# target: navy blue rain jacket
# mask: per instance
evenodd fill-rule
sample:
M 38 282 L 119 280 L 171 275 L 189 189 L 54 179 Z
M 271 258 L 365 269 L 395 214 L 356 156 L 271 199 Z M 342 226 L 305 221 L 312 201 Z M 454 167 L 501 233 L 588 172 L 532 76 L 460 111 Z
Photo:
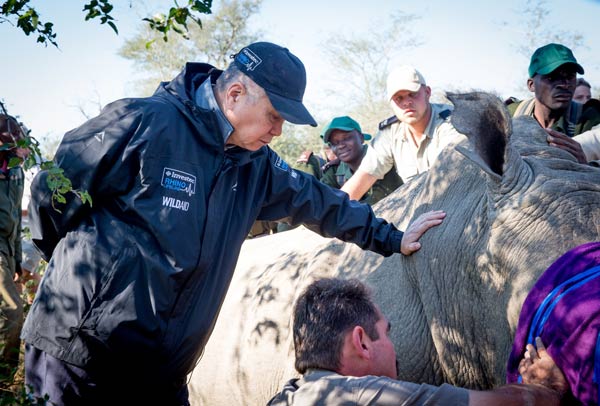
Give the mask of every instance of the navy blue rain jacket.
M 211 332 L 230 282 L 241 246 L 255 219 L 274 220 L 288 217 L 295 223 L 303 223 L 323 236 L 336 237 L 385 255 L 399 252 L 402 235 L 394 226 L 376 218 L 369 206 L 348 200 L 347 195 L 322 184 L 315 178 L 290 169 L 275 152 L 266 146 L 254 152 L 235 147 L 226 149 L 216 112 L 199 108 L 193 101 L 193 90 L 204 80 L 214 81 L 221 72 L 205 64 L 188 64 L 183 72 L 171 82 L 162 84 L 152 97 L 116 101 L 105 108 L 100 115 L 65 135 L 55 159 L 75 188 L 88 191 L 94 200 L 91 208 L 69 194 L 67 203 L 53 207 L 46 181 L 48 173 L 43 171 L 33 181 L 31 207 L 33 241 L 50 262 L 21 334 L 25 341 L 55 357 L 73 364 L 91 369 L 105 366 L 151 377 L 158 381 L 174 381 L 186 376 L 198 360 Z

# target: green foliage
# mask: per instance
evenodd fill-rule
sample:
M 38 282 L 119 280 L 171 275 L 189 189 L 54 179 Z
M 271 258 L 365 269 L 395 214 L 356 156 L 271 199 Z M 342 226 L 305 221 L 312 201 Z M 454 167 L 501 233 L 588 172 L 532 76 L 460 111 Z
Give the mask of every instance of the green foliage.
M 40 16 L 36 9 L 30 5 L 30 0 L 5 0 L 0 6 L 0 23 L 7 22 L 17 26 L 28 36 L 32 34 L 37 34 L 37 42 L 47 45 L 49 43 L 57 47 L 56 34 L 53 30 L 54 26 L 52 22 L 44 22 L 40 20 Z M 174 1 L 175 6 L 171 7 L 167 15 L 161 13 L 154 17 L 144 18 L 150 28 L 159 32 L 163 35 L 164 42 L 168 40 L 168 35 L 171 30 L 181 35 L 186 36 L 188 32 L 187 20 L 191 20 L 201 26 L 200 14 L 211 14 L 212 0 L 188 0 L 186 5 L 181 7 Z M 100 23 L 109 25 L 117 35 L 118 29 L 112 16 L 113 6 L 109 0 L 91 0 L 84 5 L 85 21 L 99 19 Z
M 114 22 L 114 18 L 109 14 L 113 10 L 113 6 L 106 0 L 92 0 L 87 4 L 85 5 L 83 11 L 88 11 L 85 17 L 85 21 L 99 17 L 100 17 L 101 24 L 107 24 L 113 29 L 116 34 L 118 34 L 118 30 Z
M 188 0 L 188 5 L 185 7 L 171 7 L 169 11 L 168 15 L 160 14 L 150 18 L 145 18 L 142 20 L 148 22 L 150 28 L 163 34 L 163 40 L 168 42 L 168 32 L 172 30 L 188 39 L 188 31 L 187 20 L 190 19 L 195 22 L 201 29 L 202 23 L 200 19 L 192 14 L 194 12 L 205 14 L 211 14 L 212 0 Z
M 55 39 L 56 35 L 53 31 L 53 23 L 40 21 L 40 17 L 36 10 L 28 5 L 30 0 L 6 0 L 1 7 L 0 23 L 5 22 L 11 22 L 10 18 L 16 18 L 16 26 L 20 28 L 28 36 L 33 33 L 38 34 L 37 42 L 45 44 L 50 43 L 57 46 Z
M 39 164 L 41 169 L 48 171 L 47 184 L 52 194 L 52 204 L 55 210 L 60 211 L 55 204 L 58 203 L 65 204 L 66 200 L 65 194 L 70 193 L 74 193 L 83 203 L 92 206 L 92 198 L 86 190 L 73 189 L 71 181 L 64 175 L 64 171 L 56 165 L 53 161 L 44 159 L 41 152 L 38 141 L 28 134 L 23 138 L 18 140 L 16 144 L 6 143 L 0 146 L 0 151 L 16 148 L 28 149 L 30 152 L 24 160 L 16 157 L 10 157 L 8 164 L 9 169 L 23 164 L 23 169 L 28 170 Z
M 138 72 L 141 72 L 136 88 L 141 90 L 139 95 L 150 95 L 156 88 L 158 82 L 172 79 L 183 67 L 187 61 L 202 61 L 213 65 L 220 69 L 225 68 L 230 61 L 230 55 L 236 52 L 244 46 L 258 40 L 262 34 L 259 30 L 251 29 L 249 19 L 259 11 L 262 0 L 225 0 L 220 2 L 214 13 L 204 19 L 202 29 L 197 25 L 190 25 L 189 30 L 189 41 L 181 36 L 175 36 L 167 42 L 160 41 L 160 34 L 144 25 L 140 27 L 132 38 L 127 39 L 119 51 L 119 55 L 134 62 Z
M 55 203 L 66 204 L 66 199 L 65 194 L 69 193 L 73 193 L 85 204 L 92 206 L 92 199 L 88 192 L 76 189 L 73 189 L 71 181 L 64 174 L 64 170 L 56 165 L 53 161 L 45 161 L 40 164 L 41 170 L 46 170 L 48 174 L 47 179 L 47 184 L 52 193 L 52 203 L 53 207 L 56 211 L 61 212 L 56 206 Z
M 0 382 L 5 382 L 12 383 L 12 388 L 1 390 L 0 397 L 0 406 L 41 406 L 50 405 L 49 396 L 39 397 L 32 396 L 27 389 L 23 382 L 11 380 L 0 377 Z

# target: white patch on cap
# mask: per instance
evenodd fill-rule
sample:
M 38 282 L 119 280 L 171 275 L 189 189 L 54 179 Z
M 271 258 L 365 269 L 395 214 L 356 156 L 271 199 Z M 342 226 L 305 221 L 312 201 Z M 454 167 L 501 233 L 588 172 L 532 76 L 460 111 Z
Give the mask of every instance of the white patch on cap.
M 248 48 L 244 48 L 238 56 L 238 61 L 245 66 L 248 71 L 253 71 L 261 62 L 262 64 L 262 59 L 253 52 Z

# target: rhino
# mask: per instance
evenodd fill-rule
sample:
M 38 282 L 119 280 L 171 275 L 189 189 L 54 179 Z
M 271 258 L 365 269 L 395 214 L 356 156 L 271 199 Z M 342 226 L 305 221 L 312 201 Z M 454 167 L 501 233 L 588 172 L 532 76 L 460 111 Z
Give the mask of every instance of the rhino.
M 365 281 L 373 290 L 374 298 L 392 323 L 391 335 L 398 355 L 399 379 L 438 385 L 444 382 L 472 389 L 489 389 L 505 383 L 506 366 L 521 307 L 531 287 L 548 266 L 563 253 L 583 243 L 600 240 L 600 169 L 580 164 L 569 153 L 547 144 L 545 131 L 530 117 L 511 118 L 502 101 L 495 95 L 482 92 L 447 95 L 455 107 L 451 120 L 461 135 L 442 151 L 431 169 L 400 188 L 373 207 L 376 213 L 403 229 L 421 214 L 431 210 L 443 210 L 448 214 L 442 224 L 427 231 L 421 240 L 422 248 L 411 256 L 395 255 L 386 258 L 343 242 L 324 238 L 303 227 L 290 231 L 245 242 L 229 291 L 212 335 L 201 360 L 189 377 L 190 402 L 194 405 L 265 405 L 288 379 L 295 377 L 291 322 L 293 303 L 306 285 L 320 277 L 353 277 Z

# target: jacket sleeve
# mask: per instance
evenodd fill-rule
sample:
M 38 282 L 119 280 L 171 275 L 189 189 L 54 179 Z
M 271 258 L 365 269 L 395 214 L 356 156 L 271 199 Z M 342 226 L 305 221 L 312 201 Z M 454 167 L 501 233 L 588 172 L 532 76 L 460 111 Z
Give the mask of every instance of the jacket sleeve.
M 325 237 L 335 237 L 344 241 L 355 243 L 362 248 L 373 251 L 385 256 L 400 252 L 401 241 L 403 233 L 397 230 L 394 225 L 389 223 L 383 219 L 377 218 L 369 205 L 350 200 L 345 192 L 329 187 L 312 176 L 290 169 L 275 152 L 269 149 L 269 164 L 268 169 L 270 173 L 266 200 L 259 215 L 259 219 L 274 220 L 285 218 L 293 225 L 302 224 Z
M 133 101 L 121 100 L 106 107 L 100 115 L 88 121 L 81 126 L 65 134 L 54 158 L 55 164 L 63 170 L 65 176 L 72 182 L 72 188 L 88 192 L 92 198 L 92 205 L 85 204 L 73 193 L 65 193 L 66 203 L 52 202 L 52 194 L 48 185 L 49 170 L 41 170 L 32 181 L 31 190 L 31 198 L 28 209 L 31 220 L 30 224 L 32 240 L 46 261 L 51 257 L 53 251 L 60 239 L 64 237 L 68 231 L 76 227 L 84 216 L 109 197 L 128 189 L 137 171 L 135 164 L 128 163 L 126 150 L 132 137 L 143 125 L 143 115 L 138 113 Z

